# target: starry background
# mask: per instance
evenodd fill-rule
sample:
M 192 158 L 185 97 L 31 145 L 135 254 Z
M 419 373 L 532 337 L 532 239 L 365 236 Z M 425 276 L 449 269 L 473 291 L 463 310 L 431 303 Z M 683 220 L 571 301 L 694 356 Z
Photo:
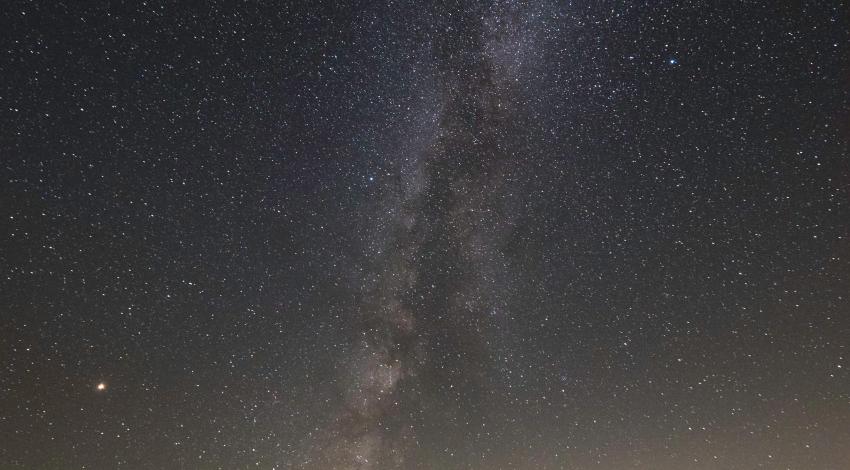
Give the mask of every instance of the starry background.
M 850 23 L 845 2 L 566 2 L 306 3 L 12 2 L 0 14 L 0 468 L 55 469 L 682 469 L 838 469 L 850 466 L 850 148 Z

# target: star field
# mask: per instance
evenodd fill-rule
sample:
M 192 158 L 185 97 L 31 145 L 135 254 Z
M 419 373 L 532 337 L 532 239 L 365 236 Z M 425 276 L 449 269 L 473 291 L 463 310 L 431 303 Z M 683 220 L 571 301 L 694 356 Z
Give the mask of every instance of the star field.
M 434 469 L 842 469 L 850 462 L 850 54 L 850 23 L 844 2 L 646 2 L 396 2 L 367 4 L 215 2 L 203 5 L 151 2 L 97 4 L 13 1 L 0 12 L 0 155 L 0 469 L 268 469 L 339 470 Z

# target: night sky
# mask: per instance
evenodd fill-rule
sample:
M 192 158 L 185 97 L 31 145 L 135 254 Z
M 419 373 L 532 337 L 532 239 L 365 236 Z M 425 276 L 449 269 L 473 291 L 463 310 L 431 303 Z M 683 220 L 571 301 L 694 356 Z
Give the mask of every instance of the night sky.
M 251 2 L 4 2 L 0 20 L 0 469 L 106 469 L 503 470 L 560 469 L 850 469 L 850 18 L 844 1 L 607 2 L 605 1 L 288 3 L 264 6 Z

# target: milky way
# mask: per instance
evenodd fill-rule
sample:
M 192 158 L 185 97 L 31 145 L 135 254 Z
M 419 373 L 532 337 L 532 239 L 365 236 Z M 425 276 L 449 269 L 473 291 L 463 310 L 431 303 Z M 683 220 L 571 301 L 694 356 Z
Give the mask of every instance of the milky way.
M 357 311 L 363 318 L 352 356 L 345 361 L 345 405 L 333 432 L 331 450 L 322 449 L 321 465 L 337 468 L 402 468 L 417 443 L 417 419 L 409 420 L 419 408 L 420 393 L 433 393 L 434 384 L 423 383 L 422 375 L 442 376 L 427 353 L 449 347 L 464 359 L 448 361 L 457 377 L 442 377 L 452 387 L 463 385 L 468 388 L 488 387 L 486 376 L 492 365 L 488 334 L 494 327 L 493 316 L 505 315 L 504 299 L 512 286 L 500 272 L 509 268 L 501 249 L 510 237 L 517 203 L 511 192 L 513 167 L 523 151 L 521 141 L 527 136 L 517 124 L 523 112 L 512 99 L 524 64 L 527 43 L 533 40 L 533 13 L 524 9 L 497 6 L 481 12 L 481 20 L 466 12 L 456 21 L 448 10 L 434 12 L 435 17 L 445 17 L 448 37 L 442 38 L 433 30 L 423 39 L 428 55 L 423 73 L 430 77 L 437 99 L 425 113 L 430 122 L 414 122 L 425 135 L 420 141 L 389 156 L 399 161 L 395 186 L 379 209 L 386 212 L 378 231 L 370 282 Z M 445 368 L 445 357 L 435 362 Z

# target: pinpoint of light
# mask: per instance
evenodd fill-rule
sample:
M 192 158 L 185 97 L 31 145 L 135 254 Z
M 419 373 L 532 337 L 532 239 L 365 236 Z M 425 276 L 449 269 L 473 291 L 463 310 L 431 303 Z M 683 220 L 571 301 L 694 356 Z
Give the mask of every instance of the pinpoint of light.
M 676 65 L 678 62 L 679 61 L 675 58 L 670 58 L 668 61 L 670 65 Z
M 96 385 L 96 390 L 101 391 L 105 391 L 107 387 L 106 383 L 105 382 L 101 382 Z

